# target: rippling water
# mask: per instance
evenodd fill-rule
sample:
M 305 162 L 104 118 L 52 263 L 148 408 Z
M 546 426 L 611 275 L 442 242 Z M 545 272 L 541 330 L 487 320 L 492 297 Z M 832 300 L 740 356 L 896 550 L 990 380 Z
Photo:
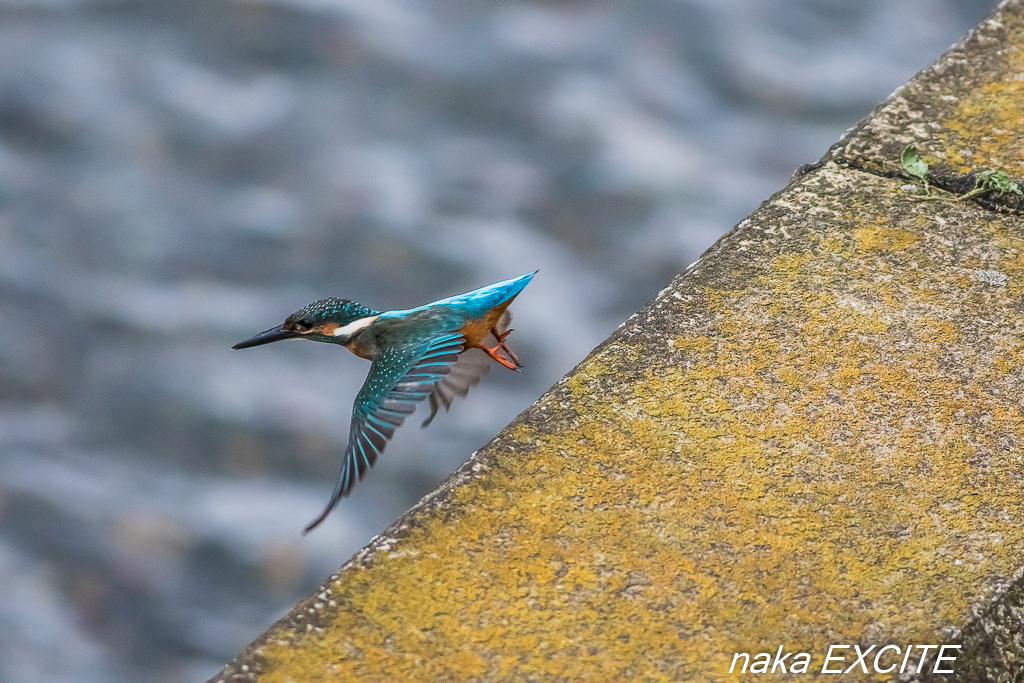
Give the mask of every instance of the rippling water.
M 466 0 L 199 0 L 0 0 L 0 586 L 0 681 L 186 681 L 206 678 L 537 397 L 713 241 L 785 183 L 798 164 L 814 161 L 849 126 L 983 17 L 995 3 L 942 0 L 601 0 L 483 3 Z M 240 353 L 228 348 L 317 297 L 342 295 L 378 308 L 405 308 L 536 268 L 541 272 L 515 304 L 514 346 L 529 367 L 519 376 L 496 368 L 470 396 L 424 431 L 406 425 L 371 474 L 316 532 L 302 539 L 298 531 L 320 510 L 332 487 L 365 362 L 326 344 L 278 344 Z

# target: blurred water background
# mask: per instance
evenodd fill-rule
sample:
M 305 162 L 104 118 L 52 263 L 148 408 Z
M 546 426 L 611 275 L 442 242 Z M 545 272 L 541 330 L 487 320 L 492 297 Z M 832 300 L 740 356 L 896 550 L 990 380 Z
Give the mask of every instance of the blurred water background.
M 784 184 L 798 165 L 816 160 L 841 133 L 993 9 L 991 0 L 592 0 L 548 2 L 439 0 L 0 0 L 0 682 L 203 681 L 520 412 L 731 226 Z M 321 509 L 333 485 L 365 362 L 329 345 L 289 342 L 236 353 L 228 347 L 318 297 L 345 296 L 378 308 L 405 308 L 535 269 L 541 272 L 516 303 L 512 342 L 528 369 L 519 376 L 496 367 L 473 394 L 422 432 L 413 418 L 364 482 L 306 539 L 298 531 Z

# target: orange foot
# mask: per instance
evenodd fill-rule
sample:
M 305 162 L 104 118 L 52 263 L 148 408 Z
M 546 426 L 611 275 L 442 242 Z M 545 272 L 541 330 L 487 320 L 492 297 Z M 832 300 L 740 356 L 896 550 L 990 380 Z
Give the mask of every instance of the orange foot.
M 483 350 L 493 359 L 503 366 L 513 371 L 520 372 L 523 365 L 512 351 L 507 346 L 505 342 L 508 335 L 514 330 L 510 329 L 500 334 L 492 329 L 492 334 L 498 342 L 494 347 L 482 347 Z M 508 357 L 508 359 L 498 354 L 499 350 L 503 351 Z

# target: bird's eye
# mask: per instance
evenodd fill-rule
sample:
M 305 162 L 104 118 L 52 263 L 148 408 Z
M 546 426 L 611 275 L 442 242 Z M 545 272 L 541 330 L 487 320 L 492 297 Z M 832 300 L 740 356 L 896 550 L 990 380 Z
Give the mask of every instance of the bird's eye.
M 313 322 L 309 319 L 301 319 L 295 323 L 295 330 L 302 332 L 307 332 L 313 328 Z

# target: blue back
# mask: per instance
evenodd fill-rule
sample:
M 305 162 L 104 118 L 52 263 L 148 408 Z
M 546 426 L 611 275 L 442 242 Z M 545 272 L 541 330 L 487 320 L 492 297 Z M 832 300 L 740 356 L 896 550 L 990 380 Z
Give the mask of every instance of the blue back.
M 442 306 L 450 308 L 468 318 L 483 316 L 489 310 L 513 297 L 525 288 L 537 271 L 534 271 L 517 277 L 492 284 L 469 292 L 442 299 L 416 308 L 397 311 L 389 311 L 381 315 L 381 318 L 402 317 L 437 306 Z

